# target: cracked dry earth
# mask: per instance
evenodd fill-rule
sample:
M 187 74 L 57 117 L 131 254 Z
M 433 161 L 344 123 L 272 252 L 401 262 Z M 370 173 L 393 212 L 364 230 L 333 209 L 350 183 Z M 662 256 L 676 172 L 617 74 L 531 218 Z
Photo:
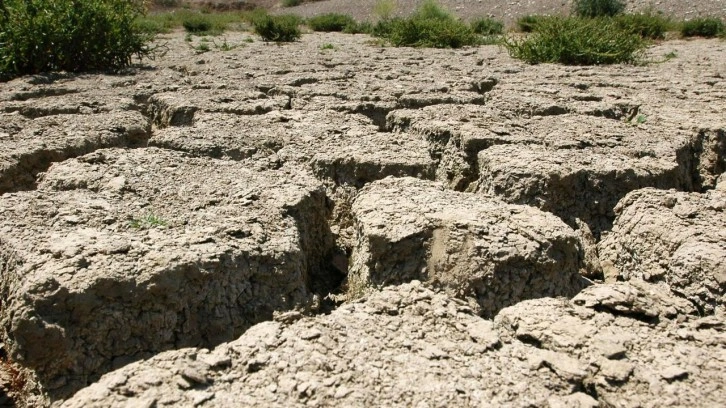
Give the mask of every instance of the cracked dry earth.
M 101 407 L 228 406 L 336 406 L 717 407 L 726 402 L 726 297 L 726 42 L 715 40 L 670 41 L 651 48 L 651 59 L 674 51 L 678 58 L 642 66 L 576 67 L 523 65 L 495 46 L 448 50 L 380 48 L 361 35 L 306 34 L 300 42 L 281 46 L 243 41 L 249 34 L 227 34 L 232 50 L 197 54 L 178 32 L 164 39 L 170 51 L 146 67 L 118 75 L 57 75 L 22 78 L 0 85 L 0 334 L 2 338 L 4 402 L 25 406 Z

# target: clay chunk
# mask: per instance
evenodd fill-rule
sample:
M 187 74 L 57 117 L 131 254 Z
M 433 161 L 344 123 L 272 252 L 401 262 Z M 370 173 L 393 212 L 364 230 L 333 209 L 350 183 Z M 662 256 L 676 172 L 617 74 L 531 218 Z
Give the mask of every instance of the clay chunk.
M 703 313 L 712 314 L 715 308 L 724 306 L 726 289 L 726 195 L 723 191 L 713 190 L 703 194 L 649 189 L 642 189 L 628 194 L 615 209 L 617 217 L 613 228 L 599 244 L 600 260 L 607 280 L 628 280 L 637 278 L 652 282 L 666 282 L 673 292 L 691 301 Z
M 352 205 L 352 212 L 357 232 L 357 241 L 353 249 L 349 279 L 353 285 L 362 283 L 371 285 L 396 284 L 416 279 L 433 282 L 453 290 L 457 294 L 475 297 L 483 315 L 490 316 L 503 307 L 529 298 L 575 294 L 580 288 L 579 271 L 582 265 L 581 247 L 575 232 L 555 216 L 527 206 L 507 204 L 496 198 L 444 190 L 440 184 L 409 178 L 388 178 L 364 187 Z

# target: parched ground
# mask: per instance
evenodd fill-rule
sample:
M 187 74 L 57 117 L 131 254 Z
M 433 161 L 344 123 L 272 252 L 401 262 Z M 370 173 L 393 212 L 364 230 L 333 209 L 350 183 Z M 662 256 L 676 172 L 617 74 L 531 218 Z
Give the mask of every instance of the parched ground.
M 366 35 L 306 34 L 293 44 L 268 44 L 245 32 L 209 39 L 210 52 L 197 53 L 200 37 L 187 42 L 180 31 L 158 39 L 168 52 L 121 74 L 57 74 L 20 78 L 0 85 L 0 329 L 5 397 L 25 406 L 443 406 L 628 407 L 689 406 L 718 407 L 726 400 L 726 327 L 724 311 L 726 279 L 726 42 L 700 39 L 663 42 L 649 49 L 650 64 L 634 66 L 573 67 L 522 64 L 497 45 L 447 50 L 379 47 Z

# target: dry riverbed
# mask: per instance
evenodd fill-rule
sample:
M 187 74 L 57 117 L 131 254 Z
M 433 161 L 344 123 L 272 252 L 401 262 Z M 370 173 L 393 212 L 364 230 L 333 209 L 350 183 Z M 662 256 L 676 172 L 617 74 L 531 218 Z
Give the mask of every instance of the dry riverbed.
M 306 34 L 298 43 L 270 45 L 247 33 L 229 33 L 206 42 L 210 52 L 200 52 L 203 39 L 176 32 L 159 39 L 168 52 L 120 75 L 62 74 L 21 78 L 0 85 L 0 319 L 5 397 L 27 406 L 365 406 L 719 406 L 726 398 L 722 379 L 726 370 L 726 161 L 726 43 L 721 40 L 676 40 L 652 46 L 647 65 L 590 67 L 522 64 L 497 46 L 444 50 L 379 47 L 366 35 Z

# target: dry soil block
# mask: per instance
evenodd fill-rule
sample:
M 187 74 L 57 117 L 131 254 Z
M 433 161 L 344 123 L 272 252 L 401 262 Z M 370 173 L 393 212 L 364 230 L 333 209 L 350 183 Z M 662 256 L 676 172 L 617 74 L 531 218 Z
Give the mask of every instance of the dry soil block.
M 38 173 L 47 169 L 51 163 L 86 154 L 98 149 L 110 147 L 131 147 L 143 145 L 149 138 L 151 127 L 149 121 L 140 113 L 131 111 L 125 112 L 114 111 L 100 115 L 63 115 L 43 117 L 31 120 L 24 118 L 18 114 L 0 114 L 0 193 L 31 188 Z
M 312 178 L 292 170 L 252 172 L 239 162 L 189 158 L 180 153 L 151 148 L 134 150 L 103 150 L 53 166 L 44 177 L 37 191 L 7 194 L 0 199 L 0 258 L 2 269 L 2 310 L 0 317 L 4 347 L 12 360 L 35 371 L 44 387 L 55 396 L 63 396 L 119 365 L 167 349 L 188 346 L 210 346 L 235 338 L 254 323 L 272 318 L 272 312 L 306 305 L 311 301 L 310 282 L 321 272 L 322 259 L 332 245 L 326 221 L 328 210 L 323 188 Z
M 723 306 L 725 301 L 726 281 L 726 192 L 714 190 L 704 194 L 645 189 L 629 193 L 616 207 L 617 218 L 611 232 L 606 235 L 599 245 L 600 260 L 607 280 L 640 278 L 652 282 L 666 282 L 673 292 L 691 301 L 703 313 L 711 314 L 717 306 Z
M 442 185 L 410 178 L 388 178 L 365 186 L 353 203 L 352 214 L 357 232 L 357 241 L 353 250 L 349 275 L 350 285 L 371 284 L 396 284 L 414 279 L 430 281 L 451 289 L 459 295 L 475 296 L 483 315 L 491 315 L 503 307 L 525 299 L 545 296 L 572 295 L 581 288 L 578 272 L 582 265 L 580 244 L 575 232 L 556 217 L 531 207 L 507 204 L 496 198 L 444 190 Z

